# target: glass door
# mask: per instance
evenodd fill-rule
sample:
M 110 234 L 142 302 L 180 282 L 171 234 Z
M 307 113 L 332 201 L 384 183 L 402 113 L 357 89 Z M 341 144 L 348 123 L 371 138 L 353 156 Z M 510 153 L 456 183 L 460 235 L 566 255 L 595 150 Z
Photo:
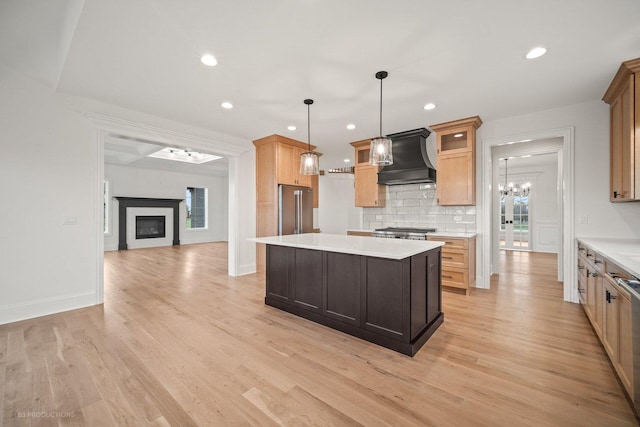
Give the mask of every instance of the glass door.
M 500 198 L 500 210 L 501 214 L 500 219 L 500 249 L 507 249 L 530 250 L 529 225 L 529 196 L 511 196 L 507 195 Z

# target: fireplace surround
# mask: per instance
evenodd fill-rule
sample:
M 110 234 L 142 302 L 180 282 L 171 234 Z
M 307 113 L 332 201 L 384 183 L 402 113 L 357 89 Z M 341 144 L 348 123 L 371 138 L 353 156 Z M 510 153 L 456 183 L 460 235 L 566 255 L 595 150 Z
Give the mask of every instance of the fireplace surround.
M 119 237 L 118 250 L 124 250 L 128 249 L 127 240 L 127 208 L 173 208 L 173 245 L 180 245 L 179 230 L 179 204 L 184 199 L 169 199 L 147 198 L 125 197 L 115 197 L 119 203 Z

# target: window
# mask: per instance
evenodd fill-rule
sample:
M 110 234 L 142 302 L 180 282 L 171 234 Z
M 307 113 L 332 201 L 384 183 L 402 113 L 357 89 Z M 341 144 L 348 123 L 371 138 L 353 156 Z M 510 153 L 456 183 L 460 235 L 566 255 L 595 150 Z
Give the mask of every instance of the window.
M 187 187 L 186 192 L 185 204 L 186 206 L 186 229 L 200 229 L 207 228 L 207 189 L 205 188 Z
M 109 219 L 110 221 L 110 208 L 109 185 L 109 181 L 104 179 L 103 184 L 103 231 L 105 235 L 110 235 Z

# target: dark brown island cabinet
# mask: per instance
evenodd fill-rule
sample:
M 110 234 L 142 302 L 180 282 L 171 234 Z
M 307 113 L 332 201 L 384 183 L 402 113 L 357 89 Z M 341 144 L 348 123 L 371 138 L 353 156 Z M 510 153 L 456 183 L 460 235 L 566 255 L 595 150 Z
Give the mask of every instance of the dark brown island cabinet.
M 266 304 L 348 334 L 410 356 L 416 353 L 443 322 L 441 299 L 441 242 L 378 239 L 371 237 L 312 234 L 290 235 L 254 239 L 261 243 L 266 243 Z M 394 244 L 393 248 L 385 247 Z

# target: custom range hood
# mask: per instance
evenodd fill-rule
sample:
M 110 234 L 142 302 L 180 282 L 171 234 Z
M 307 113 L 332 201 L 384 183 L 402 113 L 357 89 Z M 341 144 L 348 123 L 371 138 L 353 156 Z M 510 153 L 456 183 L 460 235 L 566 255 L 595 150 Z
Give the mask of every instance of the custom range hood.
M 394 164 L 383 167 L 378 174 L 378 184 L 387 185 L 396 185 L 418 183 L 432 183 L 436 182 L 436 172 L 428 158 L 426 146 L 426 139 L 430 135 L 430 131 L 425 128 L 420 128 L 413 130 L 387 135 L 387 137 L 392 139 L 393 158 Z

